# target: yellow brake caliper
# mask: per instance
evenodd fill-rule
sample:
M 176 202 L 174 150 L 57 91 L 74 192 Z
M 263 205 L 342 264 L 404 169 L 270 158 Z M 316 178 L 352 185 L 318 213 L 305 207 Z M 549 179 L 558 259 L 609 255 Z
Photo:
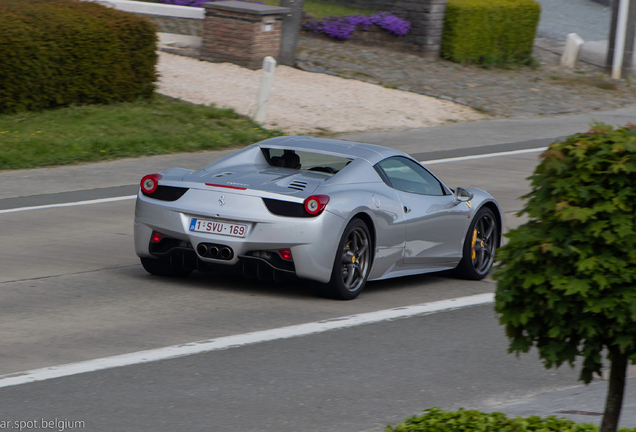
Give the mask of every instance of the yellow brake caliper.
M 475 246 L 477 237 L 477 230 L 475 229 L 473 233 L 471 248 L 471 259 L 475 259 L 476 254 L 475 250 Z
M 351 252 L 351 242 L 350 240 L 347 244 L 347 246 Z M 355 263 L 356 259 L 355 256 L 356 255 L 352 256 L 352 263 Z

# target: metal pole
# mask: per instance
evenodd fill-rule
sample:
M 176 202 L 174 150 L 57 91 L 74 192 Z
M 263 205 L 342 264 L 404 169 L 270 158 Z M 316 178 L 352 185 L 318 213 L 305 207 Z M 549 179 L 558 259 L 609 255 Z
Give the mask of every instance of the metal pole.
M 614 55 L 615 47 L 616 34 L 616 30 L 618 19 L 618 14 L 619 0 L 614 0 L 612 3 L 612 17 L 611 21 L 610 32 L 608 40 L 608 50 L 606 60 L 606 73 L 611 74 Z
M 621 70 L 625 45 L 626 36 L 627 18 L 630 0 L 620 0 L 617 23 L 615 44 L 614 49 L 614 54 L 611 77 L 614 79 L 621 79 Z
M 280 0 L 279 6 L 292 9 L 289 13 L 283 15 L 281 37 L 279 60 L 280 64 L 288 66 L 295 66 L 297 45 L 303 14 L 303 10 L 304 0 Z
M 265 121 L 271 88 L 273 79 L 274 72 L 276 65 L 276 60 L 270 56 L 266 56 L 263 61 L 262 77 L 257 99 L 257 105 L 254 120 L 259 123 L 263 123 Z
M 631 80 L 633 75 L 634 49 L 634 39 L 636 31 L 636 1 L 631 1 L 628 8 L 626 30 L 626 36 L 623 62 L 622 67 L 623 78 L 627 80 Z

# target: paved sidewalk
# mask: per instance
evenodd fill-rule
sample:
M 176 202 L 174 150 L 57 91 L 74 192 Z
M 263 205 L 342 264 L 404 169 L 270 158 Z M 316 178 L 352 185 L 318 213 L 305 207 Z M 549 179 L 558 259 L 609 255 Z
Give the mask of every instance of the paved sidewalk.
M 478 409 L 485 412 L 493 412 L 498 411 L 503 412 L 510 416 L 516 416 L 527 417 L 533 415 L 544 417 L 552 415 L 559 417 L 566 417 L 578 423 L 591 423 L 600 425 L 607 395 L 608 381 L 595 381 L 586 386 L 581 383 L 570 388 L 540 394 L 521 401 L 480 407 Z M 632 378 L 627 380 L 619 427 L 636 428 L 636 379 L 632 373 Z M 634 365 L 630 369 L 634 371 Z

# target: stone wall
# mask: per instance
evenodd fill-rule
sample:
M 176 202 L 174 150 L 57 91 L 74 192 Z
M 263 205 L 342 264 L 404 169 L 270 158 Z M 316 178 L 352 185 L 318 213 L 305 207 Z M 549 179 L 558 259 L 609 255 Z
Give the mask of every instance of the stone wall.
M 411 23 L 411 29 L 405 38 L 405 43 L 411 45 L 413 51 L 427 59 L 434 60 L 438 60 L 441 47 L 445 11 L 447 0 L 395 0 L 395 10 L 397 15 Z

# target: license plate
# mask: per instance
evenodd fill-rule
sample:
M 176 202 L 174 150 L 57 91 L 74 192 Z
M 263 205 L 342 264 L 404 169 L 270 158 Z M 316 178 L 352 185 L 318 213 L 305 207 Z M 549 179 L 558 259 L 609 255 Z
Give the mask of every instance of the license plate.
M 247 225 L 201 219 L 192 218 L 189 230 L 194 232 L 211 233 L 222 235 L 245 238 L 247 231 Z

